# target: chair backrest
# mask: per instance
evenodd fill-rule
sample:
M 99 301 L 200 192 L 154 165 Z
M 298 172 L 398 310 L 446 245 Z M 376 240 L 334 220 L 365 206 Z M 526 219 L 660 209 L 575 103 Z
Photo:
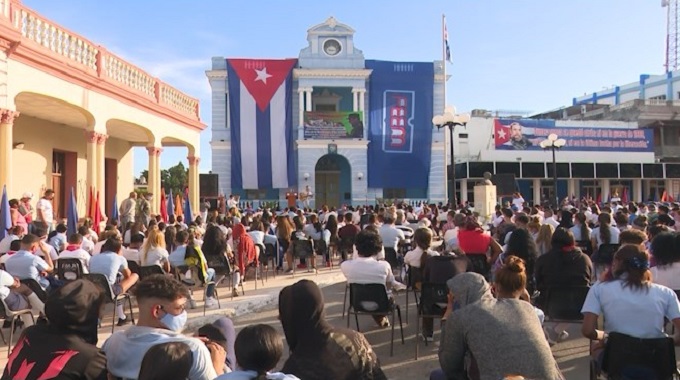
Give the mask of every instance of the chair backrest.
M 353 250 L 353 246 L 355 241 L 355 236 L 345 236 L 341 238 L 340 239 L 337 247 L 339 251 L 344 252 L 350 252 Z
M 418 306 L 421 314 L 426 315 L 443 315 L 446 309 L 448 302 L 448 288 L 446 284 L 440 284 L 423 282 L 421 285 L 421 293 L 420 302 Z
M 11 310 L 7 306 L 4 299 L 2 299 L 0 303 L 0 319 L 5 319 L 9 318 L 8 310 Z
M 673 339 L 669 337 L 649 339 L 635 338 L 621 333 L 611 332 L 604 351 L 603 369 L 611 378 L 669 379 L 676 373 L 677 369 Z M 639 377 L 631 377 L 634 373 Z
M 593 256 L 593 262 L 599 264 L 606 264 L 608 265 L 612 263 L 615 254 L 618 250 L 620 246 L 619 244 L 601 244 L 597 251 Z
M 320 240 L 314 240 L 314 247 L 318 255 L 319 254 L 325 254 L 325 253 L 327 250 L 328 249 L 326 241 L 322 239 L 318 239 Z
M 60 280 L 71 281 L 83 278 L 83 268 L 82 263 L 80 259 L 74 258 L 59 258 L 57 261 L 57 275 Z
M 140 266 L 138 275 L 139 273 L 140 280 L 146 277 L 156 274 L 165 274 L 165 273 L 162 267 L 158 265 L 150 265 L 148 266 Z
M 207 262 L 207 266 L 216 270 L 216 273 L 227 273 L 231 271 L 231 266 L 229 262 L 225 256 L 221 254 L 215 255 L 206 255 L 205 257 Z
M 416 283 L 421 282 L 422 282 L 423 278 L 423 272 L 422 268 L 418 268 L 410 266 L 409 265 L 407 272 L 407 281 L 406 285 L 409 287 L 413 287 Z
M 136 261 L 128 260 L 127 263 L 128 263 L 128 267 L 132 273 L 140 274 L 140 266 Z
M 37 281 L 33 279 L 23 279 L 19 281 L 25 285 L 29 287 L 43 302 L 46 302 L 47 298 L 47 293 Z
M 362 284 L 350 283 L 350 303 L 354 311 L 374 313 L 386 311 L 390 310 L 390 304 L 385 285 L 383 284 Z
M 84 277 L 98 286 L 104 290 L 104 294 L 106 303 L 111 303 L 116 298 L 106 276 L 100 273 L 90 273 L 84 275 Z
M 385 260 L 393 267 L 397 267 L 399 263 L 397 257 L 397 253 L 395 249 L 391 247 L 384 247 L 385 255 Z
M 293 256 L 295 257 L 304 258 L 311 257 L 314 253 L 313 242 L 310 240 L 298 240 L 294 239 L 292 240 Z
M 266 248 L 265 248 L 264 244 L 256 243 L 255 246 L 259 251 L 259 255 L 264 255 L 265 253 Z
M 265 257 L 276 257 L 277 255 L 277 249 L 275 244 L 271 244 L 267 243 L 266 245 L 265 243 L 265 248 L 264 253 Z
M 590 288 L 587 286 L 566 286 L 564 287 L 553 287 L 548 289 L 544 301 L 543 310 L 549 319 L 556 319 L 568 321 L 579 321 L 583 320 L 583 315 L 581 312 L 586 297 Z

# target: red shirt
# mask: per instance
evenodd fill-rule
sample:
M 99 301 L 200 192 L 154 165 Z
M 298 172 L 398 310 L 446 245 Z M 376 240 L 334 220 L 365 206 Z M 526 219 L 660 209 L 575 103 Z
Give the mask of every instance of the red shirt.
M 482 232 L 475 230 L 460 230 L 458 234 L 458 242 L 459 246 L 467 255 L 482 254 L 486 254 L 489 248 L 492 237 Z

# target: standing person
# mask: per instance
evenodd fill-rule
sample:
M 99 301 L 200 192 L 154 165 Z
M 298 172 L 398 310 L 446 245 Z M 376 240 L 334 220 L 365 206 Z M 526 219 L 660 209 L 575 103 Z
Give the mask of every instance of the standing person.
M 518 210 L 522 210 L 522 209 L 524 206 L 525 200 L 519 192 L 515 192 L 513 195 L 513 197 L 512 204 L 518 208 Z
M 122 228 L 121 234 L 125 234 L 129 222 L 134 222 L 136 214 L 137 196 L 136 192 L 132 191 L 134 192 L 130 192 L 129 197 L 122 201 L 119 208 L 119 212 L 120 220 Z
M 25 219 L 27 224 L 29 225 L 29 229 L 24 232 L 28 233 L 32 233 L 32 229 L 31 225 L 33 221 L 33 206 L 30 204 L 33 198 L 33 194 L 30 192 L 25 192 L 20 200 L 19 211 Z
M 144 227 L 148 226 L 151 220 L 150 209 L 151 211 L 151 206 L 150 202 L 152 198 L 153 194 L 151 193 L 146 193 L 143 198 L 140 199 L 137 204 L 138 209 L 136 212 L 136 218 L 137 222 L 142 224 Z
M 306 185 L 304 190 L 300 195 L 300 200 L 302 201 L 304 209 L 305 208 L 309 208 L 310 206 L 310 199 L 313 198 L 313 194 L 311 189 L 309 185 Z
M 208 213 L 211 207 L 210 203 L 207 199 L 203 199 L 203 202 L 200 203 L 199 211 L 200 211 L 201 218 L 203 222 L 202 224 L 206 223 L 208 220 Z M 203 226 L 198 226 L 201 227 Z
M 348 329 L 332 327 L 326 320 L 323 295 L 320 289 L 313 281 L 301 280 L 294 284 L 283 288 L 279 295 L 279 317 L 291 353 L 280 372 L 293 375 L 303 379 L 367 379 L 380 380 L 387 379 L 371 346 L 361 333 Z
M 28 231 L 28 223 L 24 215 L 21 214 L 19 200 L 13 199 L 9 201 L 11 221 L 12 221 L 12 226 L 21 226 L 23 229 L 23 231 Z
M 36 221 L 45 223 L 47 225 L 48 233 L 52 232 L 54 228 L 55 222 L 54 214 L 54 210 L 52 202 L 54 198 L 54 190 L 49 189 L 45 191 L 44 196 L 40 199 L 36 205 L 37 213 L 36 217 Z

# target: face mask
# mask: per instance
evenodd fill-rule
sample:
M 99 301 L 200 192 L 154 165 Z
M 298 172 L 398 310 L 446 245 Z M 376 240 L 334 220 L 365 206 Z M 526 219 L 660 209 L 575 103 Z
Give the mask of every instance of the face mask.
M 160 317 L 160 322 L 167 328 L 172 331 L 180 333 L 184 328 L 187 321 L 188 315 L 186 311 L 184 311 L 178 315 L 173 315 L 167 312 L 161 319 Z

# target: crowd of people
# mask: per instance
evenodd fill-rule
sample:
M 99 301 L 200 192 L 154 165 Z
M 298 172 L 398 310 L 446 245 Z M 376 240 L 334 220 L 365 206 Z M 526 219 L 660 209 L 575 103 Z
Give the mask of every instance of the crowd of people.
M 570 337 L 564 325 L 544 321 L 550 290 L 562 287 L 590 287 L 582 307 L 582 334 L 593 341 L 592 358 L 599 367 L 609 334 L 615 332 L 642 339 L 665 337 L 664 318 L 676 327 L 673 339 L 680 344 L 680 307 L 674 290 L 680 290 L 680 238 L 674 228 L 680 219 L 679 204 L 566 203 L 556 209 L 528 204 L 519 196 L 498 208 L 487 226 L 467 205 L 451 209 L 443 205 L 384 205 L 363 207 L 241 210 L 232 199 L 224 213 L 206 208 L 192 221 L 171 214 L 166 221 L 159 216 L 146 217 L 145 202 L 132 195 L 120 205 L 127 212 L 118 220 L 110 220 L 100 233 L 88 218 L 69 236 L 66 221 L 55 221 L 48 204 L 53 193 L 48 190 L 33 210 L 31 193 L 11 202 L 13 224 L 0 244 L 0 297 L 11 311 L 29 309 L 39 318 L 35 327 L 31 316 L 22 316 L 24 329 L 1 378 L 36 378 L 45 373 L 61 374 L 66 378 L 160 379 L 165 378 L 212 379 L 377 379 L 386 378 L 368 341 L 357 331 L 335 328 L 326 321 L 323 297 L 316 283 L 304 279 L 280 291 L 279 316 L 290 354 L 282 368 L 274 371 L 283 354 L 283 340 L 273 328 L 263 325 L 247 326 L 237 336 L 228 317 L 200 328 L 195 338 L 183 334 L 188 309 L 197 306 L 189 289 L 197 283 L 220 282 L 229 276 L 232 295 L 254 272 L 273 261 L 276 271 L 317 270 L 318 255 L 328 267 L 339 256 L 340 267 L 349 284 L 383 284 L 392 303 L 395 293 L 407 289 L 421 290 L 428 283 L 447 287 L 446 307 L 436 304 L 426 313 L 442 315 L 439 361 L 442 368 L 432 372 L 431 379 L 461 378 L 493 380 L 516 374 L 529 379 L 563 379 L 549 347 Z M 87 279 L 66 278 L 59 267 L 67 259 L 76 259 L 83 274 L 105 276 L 113 294 L 133 293 L 140 311 L 136 325 L 114 334 L 97 349 L 97 330 L 105 291 Z M 422 339 L 432 339 L 435 331 L 433 318 L 422 318 Z M 115 305 L 116 325 L 126 325 L 131 320 L 121 305 Z M 140 279 L 137 267 L 158 266 L 158 274 Z M 300 258 L 295 247 L 301 242 L 310 242 L 312 254 Z M 391 326 L 386 315 L 375 315 L 378 328 Z M 205 307 L 218 306 L 209 288 Z M 599 316 L 604 316 L 604 330 L 596 329 Z

